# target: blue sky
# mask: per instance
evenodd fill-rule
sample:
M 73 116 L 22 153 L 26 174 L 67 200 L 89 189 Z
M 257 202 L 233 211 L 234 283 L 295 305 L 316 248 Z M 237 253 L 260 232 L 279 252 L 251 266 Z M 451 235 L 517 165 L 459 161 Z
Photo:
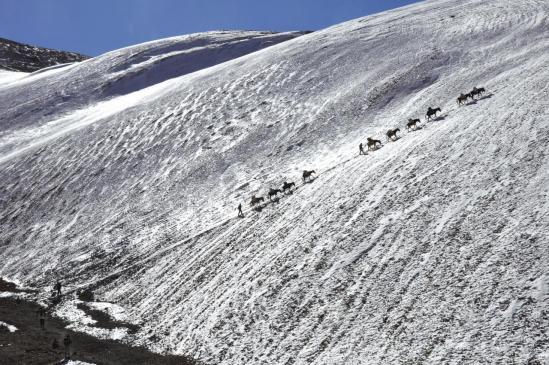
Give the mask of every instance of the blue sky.
M 107 51 L 142 42 L 171 36 L 218 29 L 244 29 L 281 31 L 292 30 L 317 30 L 347 20 L 416 2 L 415 0 L 1 0 L 0 11 L 0 36 L 24 43 L 65 50 L 75 51 L 94 56 Z

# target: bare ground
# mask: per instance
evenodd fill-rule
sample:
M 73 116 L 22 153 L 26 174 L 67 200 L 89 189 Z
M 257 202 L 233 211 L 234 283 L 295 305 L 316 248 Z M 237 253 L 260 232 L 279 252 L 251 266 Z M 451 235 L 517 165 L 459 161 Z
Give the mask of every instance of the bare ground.
M 57 318 L 48 316 L 45 322 L 45 330 L 40 329 L 37 313 L 39 305 L 31 302 L 11 297 L 6 298 L 0 298 L 0 320 L 16 327 L 16 332 L 9 332 L 6 327 L 0 325 L 0 365 L 26 364 L 31 365 L 54 364 L 61 363 L 64 356 L 63 339 L 67 333 L 72 339 L 72 360 L 79 360 L 99 365 L 130 364 L 134 365 L 145 364 L 189 365 L 197 363 L 187 357 L 179 356 L 166 356 L 154 353 L 140 347 L 132 347 L 116 341 L 99 339 L 85 334 L 66 329 L 67 323 Z M 0 279 L 0 292 L 21 292 L 16 286 Z M 114 325 L 109 317 L 103 315 L 98 323 L 102 327 L 108 327 Z M 57 349 L 51 348 L 55 339 L 61 346 Z M 101 313 L 92 313 L 98 318 Z

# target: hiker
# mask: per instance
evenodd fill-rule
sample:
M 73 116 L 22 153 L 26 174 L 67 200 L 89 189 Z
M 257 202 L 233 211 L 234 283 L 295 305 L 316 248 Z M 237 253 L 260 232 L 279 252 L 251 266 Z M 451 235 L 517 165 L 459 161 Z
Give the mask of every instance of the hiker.
M 55 285 L 54 287 L 54 291 L 56 291 L 58 296 L 61 296 L 61 292 L 62 286 L 61 282 L 58 280 Z
M 57 340 L 57 339 L 54 338 L 52 344 L 52 349 L 55 350 L 59 349 L 59 344 Z
M 238 217 L 243 218 L 244 216 L 242 211 L 242 207 L 241 203 L 239 203 L 238 208 Z
M 64 348 L 64 353 L 65 359 L 70 359 L 70 346 L 72 342 L 69 335 L 68 333 L 63 340 Z
M 363 144 L 361 142 L 359 145 L 359 155 L 366 155 L 366 153 L 363 148 Z
M 37 311 L 37 315 L 38 315 L 40 323 L 40 329 L 44 330 L 45 328 L 45 324 L 46 312 L 44 308 L 40 307 Z

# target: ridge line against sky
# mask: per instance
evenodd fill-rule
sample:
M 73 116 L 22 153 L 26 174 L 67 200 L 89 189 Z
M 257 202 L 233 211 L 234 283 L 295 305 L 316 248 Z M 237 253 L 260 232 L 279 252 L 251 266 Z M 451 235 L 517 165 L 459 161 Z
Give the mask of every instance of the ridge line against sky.
M 0 37 L 28 44 L 68 51 L 72 51 L 94 56 L 116 49 L 144 42 L 178 35 L 215 30 L 267 30 L 271 31 L 318 30 L 345 21 L 418 2 L 417 0 L 281 0 L 276 2 L 256 0 L 110 0 L 84 1 L 61 0 L 3 0 L 0 15 Z

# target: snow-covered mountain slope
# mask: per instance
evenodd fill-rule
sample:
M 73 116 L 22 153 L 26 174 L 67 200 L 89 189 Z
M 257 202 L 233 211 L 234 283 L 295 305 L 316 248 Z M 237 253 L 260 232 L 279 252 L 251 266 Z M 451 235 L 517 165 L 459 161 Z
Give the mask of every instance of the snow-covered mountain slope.
M 0 70 L 0 86 L 3 84 L 7 84 L 15 81 L 24 77 L 28 75 L 27 73 L 12 71 Z
M 0 38 L 0 70 L 4 70 L 28 72 L 32 72 L 47 67 L 53 66 L 59 64 L 63 64 L 82 61 L 90 57 L 73 52 L 61 51 L 19 43 L 4 38 Z
M 0 138 L 8 136 L 0 141 L 1 149 L 7 150 L 15 148 L 7 140 L 20 143 L 37 137 L 43 133 L 68 129 L 65 124 L 67 113 L 70 120 L 75 120 L 74 111 L 81 111 L 85 116 L 90 114 L 87 109 L 91 105 L 109 100 L 118 110 L 127 108 L 131 102 L 121 103 L 119 99 L 113 100 L 113 96 L 126 95 L 164 81 L 224 62 L 302 35 L 305 32 L 293 32 L 281 33 L 250 31 L 219 31 L 174 37 L 146 43 L 122 49 L 76 64 L 52 66 L 11 82 L 2 82 L 4 78 L 0 78 L 0 98 L 3 110 L 0 122 Z
M 102 299 L 124 307 L 127 317 L 142 323 L 141 331 L 125 338 L 158 350 L 185 353 L 211 364 L 473 364 L 548 363 L 549 295 L 549 220 L 548 25 L 549 3 L 543 0 L 438 1 L 423 3 L 359 19 L 291 40 L 255 53 L 127 93 L 92 93 L 93 88 L 82 87 L 74 98 L 98 102 L 78 110 L 63 109 L 64 115 L 49 119 L 28 107 L 34 103 L 23 90 L 35 90 L 38 100 L 52 98 L 46 85 L 93 83 L 94 74 L 83 67 L 48 71 L 37 79 L 0 88 L 2 130 L 0 165 L 2 169 L 0 275 L 41 288 L 58 276 L 73 289 L 89 287 Z M 236 206 L 287 181 L 296 181 L 298 189 L 255 212 L 246 207 L 244 219 L 236 218 Z M 423 117 L 428 106 L 442 107 L 442 115 L 415 132 L 404 132 L 407 118 Z M 456 96 L 480 85 L 488 91 L 481 99 L 458 108 Z M 358 144 L 370 135 L 384 140 L 383 148 L 358 157 Z M 395 142 L 384 142 L 386 129 L 399 126 L 402 138 Z M 303 169 L 315 169 L 318 177 L 307 185 L 300 182 Z M 107 56 L 82 63 L 108 68 L 111 62 Z M 69 297 L 58 312 L 79 315 Z M 116 68 L 120 79 L 134 78 L 130 68 Z M 132 48 L 114 53 L 128 59 Z M 26 113 L 33 120 L 15 119 L 18 113 Z

